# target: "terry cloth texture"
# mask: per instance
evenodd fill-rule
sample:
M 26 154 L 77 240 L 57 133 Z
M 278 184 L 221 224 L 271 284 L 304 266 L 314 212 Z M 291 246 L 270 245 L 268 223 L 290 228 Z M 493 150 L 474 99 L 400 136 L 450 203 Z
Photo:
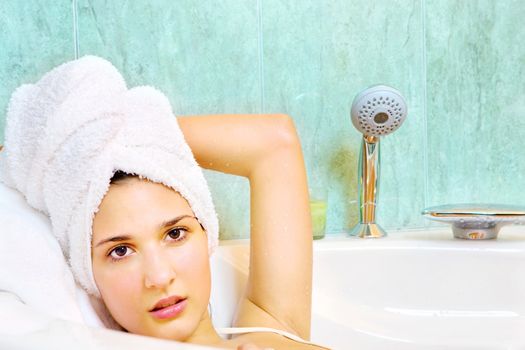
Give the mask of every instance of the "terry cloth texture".
M 13 93 L 8 106 L 5 134 L 5 148 L 0 154 L 0 180 L 21 192 L 31 206 L 50 217 L 53 234 L 57 238 L 77 281 L 90 294 L 99 297 L 92 273 L 91 254 L 92 220 L 109 186 L 110 180 L 116 170 L 139 175 L 154 182 L 163 184 L 179 192 L 187 201 L 207 233 L 210 255 L 218 242 L 218 221 L 207 183 L 185 140 L 166 96 L 151 86 L 142 86 L 128 89 L 122 76 L 111 63 L 99 57 L 87 56 L 58 66 L 46 74 L 35 84 L 22 85 Z

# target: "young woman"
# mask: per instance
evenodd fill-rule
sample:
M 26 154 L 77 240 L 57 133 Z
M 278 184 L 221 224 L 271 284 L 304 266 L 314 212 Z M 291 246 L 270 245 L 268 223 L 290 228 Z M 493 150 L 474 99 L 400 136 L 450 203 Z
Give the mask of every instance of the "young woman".
M 3 181 L 22 192 L 30 205 L 50 215 L 53 231 L 62 248 L 77 282 L 90 294 L 101 299 L 112 318 L 127 332 L 191 343 L 236 349 L 323 349 L 306 341 L 310 334 L 312 267 L 312 239 L 306 176 L 300 143 L 291 118 L 285 115 L 227 115 L 174 117 L 166 97 L 150 86 L 127 89 L 120 74 L 108 61 L 95 57 L 87 56 L 55 68 L 35 84 L 22 86 L 12 95 L 7 116 Z M 248 178 L 250 185 L 250 267 L 246 291 L 238 306 L 231 338 L 226 340 L 213 327 L 208 309 L 211 288 L 209 254 L 217 238 L 216 216 L 199 166 Z

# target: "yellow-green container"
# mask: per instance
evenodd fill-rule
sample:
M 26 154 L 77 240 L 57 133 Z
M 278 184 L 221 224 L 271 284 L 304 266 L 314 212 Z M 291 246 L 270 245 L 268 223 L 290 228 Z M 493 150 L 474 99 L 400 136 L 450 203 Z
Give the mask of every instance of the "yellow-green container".
M 313 239 L 320 239 L 325 236 L 326 218 L 327 203 L 323 200 L 316 200 L 312 199 L 310 202 L 310 208 L 311 212 L 312 224 Z

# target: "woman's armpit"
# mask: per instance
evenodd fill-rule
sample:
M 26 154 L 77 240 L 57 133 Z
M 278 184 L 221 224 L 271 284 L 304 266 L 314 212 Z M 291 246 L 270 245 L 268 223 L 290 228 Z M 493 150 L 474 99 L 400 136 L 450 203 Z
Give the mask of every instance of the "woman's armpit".
M 238 306 L 232 325 L 235 327 L 266 327 L 279 329 L 298 335 L 296 330 L 286 324 L 285 320 L 280 320 L 278 315 L 273 315 L 271 311 L 265 309 L 248 298 L 243 297 Z

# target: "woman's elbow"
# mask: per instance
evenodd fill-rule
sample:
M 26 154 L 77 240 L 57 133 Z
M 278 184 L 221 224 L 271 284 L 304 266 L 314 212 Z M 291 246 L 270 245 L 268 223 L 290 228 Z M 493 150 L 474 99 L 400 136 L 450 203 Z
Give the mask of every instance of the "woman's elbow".
M 269 117 L 271 118 L 271 128 L 270 132 L 268 136 L 268 143 L 272 145 L 272 149 L 276 152 L 280 152 L 286 150 L 301 150 L 300 142 L 296 128 L 293 119 L 289 115 L 285 114 L 273 114 Z

